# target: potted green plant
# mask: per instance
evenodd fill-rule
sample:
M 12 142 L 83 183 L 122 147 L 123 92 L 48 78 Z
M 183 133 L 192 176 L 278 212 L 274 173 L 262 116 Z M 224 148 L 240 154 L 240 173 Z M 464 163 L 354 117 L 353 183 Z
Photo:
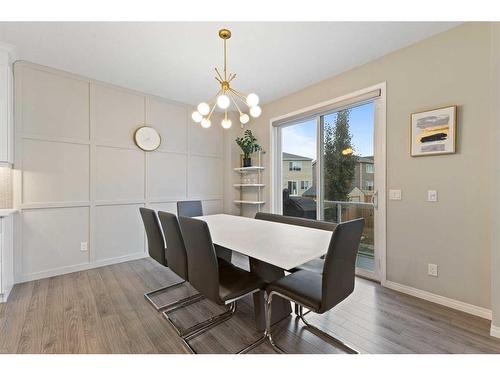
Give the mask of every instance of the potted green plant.
M 239 146 L 243 152 L 243 167 L 249 167 L 252 165 L 251 160 L 251 154 L 258 151 L 262 150 L 261 146 L 257 144 L 257 140 L 252 134 L 251 130 L 247 129 L 244 133 L 243 137 L 237 137 L 235 141 Z

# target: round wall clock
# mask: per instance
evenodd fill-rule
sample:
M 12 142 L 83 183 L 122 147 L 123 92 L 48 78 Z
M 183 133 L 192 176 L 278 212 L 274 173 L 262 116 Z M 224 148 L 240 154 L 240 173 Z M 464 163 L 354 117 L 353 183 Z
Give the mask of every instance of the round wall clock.
M 142 126 L 135 131 L 134 136 L 134 140 L 137 146 L 141 149 L 145 151 L 154 151 L 159 147 L 161 143 L 161 139 L 160 135 L 157 130 L 151 127 L 147 126 Z

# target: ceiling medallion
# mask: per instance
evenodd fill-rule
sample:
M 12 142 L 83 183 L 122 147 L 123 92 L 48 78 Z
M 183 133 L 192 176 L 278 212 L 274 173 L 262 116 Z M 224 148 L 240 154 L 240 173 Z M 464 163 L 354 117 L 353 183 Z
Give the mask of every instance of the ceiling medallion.
M 203 128 L 208 128 L 212 125 L 210 119 L 216 107 L 217 106 L 224 111 L 224 118 L 221 122 L 221 126 L 225 129 L 230 129 L 232 122 L 227 115 L 232 102 L 239 114 L 239 119 L 242 127 L 249 122 L 250 116 L 256 118 L 260 116 L 262 111 L 259 105 L 259 97 L 254 93 L 246 95 L 232 88 L 230 84 L 237 75 L 234 73 L 227 73 L 227 45 L 227 41 L 231 36 L 231 31 L 227 29 L 221 29 L 218 34 L 221 39 L 223 39 L 224 47 L 223 57 L 224 61 L 223 73 L 221 74 L 217 68 L 215 68 L 216 75 L 215 78 L 220 84 L 220 88 L 216 95 L 209 101 L 200 103 L 197 107 L 197 110 L 192 113 L 192 118 L 196 123 L 200 123 Z M 243 105 L 247 107 L 249 114 L 242 112 Z

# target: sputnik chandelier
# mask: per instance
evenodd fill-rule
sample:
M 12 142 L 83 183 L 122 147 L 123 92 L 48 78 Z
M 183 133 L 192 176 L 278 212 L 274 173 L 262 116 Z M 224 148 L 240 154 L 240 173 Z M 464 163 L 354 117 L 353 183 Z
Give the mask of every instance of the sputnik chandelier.
M 233 123 L 228 117 L 228 110 L 233 103 L 239 114 L 239 119 L 242 127 L 249 122 L 251 116 L 255 118 L 259 117 L 262 111 L 259 105 L 259 97 L 254 93 L 246 95 L 234 89 L 230 85 L 231 81 L 236 77 L 236 73 L 227 73 L 226 53 L 227 49 L 227 41 L 231 36 L 231 31 L 227 29 L 221 29 L 218 36 L 223 39 L 224 47 L 223 57 L 224 61 L 223 73 L 222 75 L 216 67 L 215 70 L 216 74 L 215 78 L 219 83 L 221 87 L 215 96 L 207 102 L 202 102 L 197 106 L 197 110 L 192 113 L 192 118 L 196 123 L 200 123 L 203 128 L 209 128 L 211 125 L 211 118 L 216 106 L 224 111 L 224 118 L 221 122 L 221 126 L 225 129 L 229 129 Z M 240 105 L 248 107 L 250 116 L 242 111 Z

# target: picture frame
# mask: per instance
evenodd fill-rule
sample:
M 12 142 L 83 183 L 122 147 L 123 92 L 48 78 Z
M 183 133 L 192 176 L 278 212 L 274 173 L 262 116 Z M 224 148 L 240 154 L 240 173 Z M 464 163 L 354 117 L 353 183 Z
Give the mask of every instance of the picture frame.
M 456 152 L 456 127 L 457 105 L 450 105 L 452 106 L 442 107 L 424 111 L 412 113 L 410 116 L 410 156 L 415 157 L 436 155 L 453 154 Z

